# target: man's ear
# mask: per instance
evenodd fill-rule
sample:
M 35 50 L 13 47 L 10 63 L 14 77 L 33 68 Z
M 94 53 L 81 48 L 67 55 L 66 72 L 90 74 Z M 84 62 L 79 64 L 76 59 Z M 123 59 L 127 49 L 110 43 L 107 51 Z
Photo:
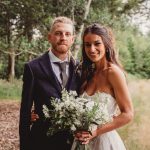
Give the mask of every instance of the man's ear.
M 52 34 L 48 33 L 48 41 L 51 42 L 51 35 Z
M 72 39 L 72 43 L 76 42 L 75 41 L 76 35 L 73 35 Z

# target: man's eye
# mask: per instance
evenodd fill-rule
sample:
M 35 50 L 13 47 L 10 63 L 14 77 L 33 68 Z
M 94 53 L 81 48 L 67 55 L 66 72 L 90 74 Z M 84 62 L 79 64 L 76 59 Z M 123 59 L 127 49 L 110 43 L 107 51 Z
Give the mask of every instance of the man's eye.
M 56 36 L 60 36 L 62 34 L 60 32 L 56 32 L 55 34 Z
M 65 34 L 67 37 L 71 36 L 71 33 L 67 33 Z

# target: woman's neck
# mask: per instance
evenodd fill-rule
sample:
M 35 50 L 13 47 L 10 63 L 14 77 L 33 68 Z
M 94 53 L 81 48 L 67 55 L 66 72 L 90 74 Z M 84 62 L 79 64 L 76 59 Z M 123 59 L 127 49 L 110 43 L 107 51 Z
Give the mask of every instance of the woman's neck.
M 101 59 L 100 61 L 95 63 L 96 71 L 102 71 L 106 69 L 107 67 L 108 69 L 108 63 L 106 59 Z

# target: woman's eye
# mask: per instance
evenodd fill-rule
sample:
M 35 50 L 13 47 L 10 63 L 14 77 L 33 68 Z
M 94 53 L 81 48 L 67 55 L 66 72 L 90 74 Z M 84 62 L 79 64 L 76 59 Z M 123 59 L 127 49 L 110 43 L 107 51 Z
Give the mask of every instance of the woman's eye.
M 94 44 L 96 45 L 97 46 L 98 46 L 102 43 L 99 42 Z
M 86 42 L 85 47 L 90 47 L 92 45 L 87 43 Z

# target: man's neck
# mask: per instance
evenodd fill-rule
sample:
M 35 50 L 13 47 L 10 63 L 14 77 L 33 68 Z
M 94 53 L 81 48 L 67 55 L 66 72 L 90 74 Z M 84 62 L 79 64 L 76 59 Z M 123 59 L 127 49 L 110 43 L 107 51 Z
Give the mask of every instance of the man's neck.
M 66 60 L 68 57 L 68 53 L 58 53 L 52 50 L 51 51 L 53 54 L 54 55 L 62 61 Z

